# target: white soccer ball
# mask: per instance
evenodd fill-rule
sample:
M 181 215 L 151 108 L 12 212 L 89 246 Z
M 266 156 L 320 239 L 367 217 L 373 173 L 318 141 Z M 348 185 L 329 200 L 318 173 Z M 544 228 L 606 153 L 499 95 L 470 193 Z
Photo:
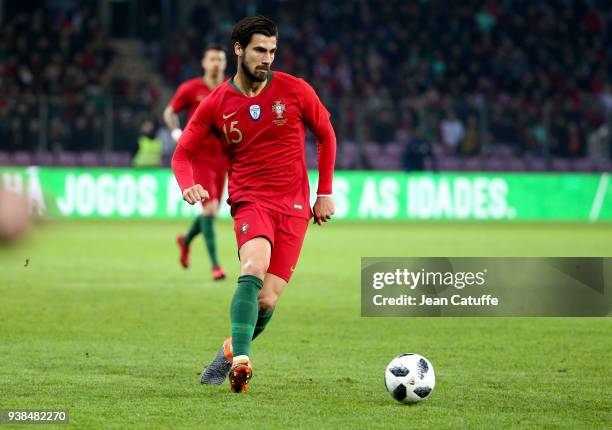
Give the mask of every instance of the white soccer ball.
M 385 384 L 388 391 L 393 398 L 402 403 L 416 403 L 428 398 L 434 389 L 435 383 L 435 374 L 431 362 L 421 355 L 410 353 L 406 353 L 397 356 L 388 365 L 385 372 Z

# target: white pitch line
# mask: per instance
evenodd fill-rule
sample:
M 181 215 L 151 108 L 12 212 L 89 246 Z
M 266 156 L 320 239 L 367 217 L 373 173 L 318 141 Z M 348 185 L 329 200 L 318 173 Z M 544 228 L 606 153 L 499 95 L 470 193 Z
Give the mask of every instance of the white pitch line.
M 589 217 L 589 222 L 594 222 L 598 219 L 603 203 L 607 189 L 609 180 L 609 176 L 608 173 L 602 173 L 599 184 L 593 201 Z

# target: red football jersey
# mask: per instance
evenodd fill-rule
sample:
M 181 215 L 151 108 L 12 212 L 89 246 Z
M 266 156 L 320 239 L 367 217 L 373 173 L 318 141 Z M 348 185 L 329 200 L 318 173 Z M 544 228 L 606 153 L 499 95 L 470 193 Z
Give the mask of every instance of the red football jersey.
M 309 187 L 305 156 L 306 126 L 310 129 L 318 142 L 319 160 L 319 194 L 331 194 L 336 147 L 336 138 L 329 119 L 330 115 L 312 88 L 303 80 L 281 72 L 269 72 L 266 86 L 256 97 L 249 97 L 240 92 L 230 79 L 212 92 L 200 105 L 190 120 L 179 141 L 172 164 L 181 191 L 194 185 L 191 161 L 193 155 L 206 143 L 203 138 L 211 134 L 216 134 L 224 141 L 229 157 L 229 194 L 228 203 L 233 206 L 242 202 L 258 202 L 263 206 L 290 215 L 310 218 L 312 214 L 309 202 Z
M 202 100 L 212 92 L 212 89 L 207 86 L 201 77 L 196 78 L 184 82 L 179 86 L 174 96 L 169 103 L 175 113 L 177 113 L 187 109 L 188 119 L 192 116 L 195 111 Z
M 179 86 L 174 96 L 169 103 L 174 112 L 178 113 L 186 109 L 187 111 L 188 119 L 191 118 L 201 101 L 213 91 L 210 87 L 208 87 L 201 77 L 197 77 L 184 82 Z M 223 153 L 223 143 L 213 135 L 206 138 L 211 143 L 210 148 L 204 153 L 196 155 L 203 162 L 210 162 L 208 167 L 219 168 L 223 168 L 227 163 L 225 155 Z

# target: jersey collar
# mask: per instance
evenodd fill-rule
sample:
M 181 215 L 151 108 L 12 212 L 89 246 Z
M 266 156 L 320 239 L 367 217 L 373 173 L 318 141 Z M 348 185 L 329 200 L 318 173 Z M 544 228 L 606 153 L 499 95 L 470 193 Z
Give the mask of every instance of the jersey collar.
M 267 76 L 267 81 L 265 86 L 262 90 L 256 97 L 262 94 L 270 85 L 274 76 L 273 72 L 269 69 Z M 235 84 L 232 76 L 228 81 L 229 85 L 240 94 L 245 97 L 247 97 L 252 98 L 243 93 Z

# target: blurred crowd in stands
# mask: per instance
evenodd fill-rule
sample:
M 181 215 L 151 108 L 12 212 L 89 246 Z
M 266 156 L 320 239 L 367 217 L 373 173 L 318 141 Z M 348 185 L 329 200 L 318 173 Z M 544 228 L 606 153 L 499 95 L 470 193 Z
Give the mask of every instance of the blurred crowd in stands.
M 275 68 L 305 78 L 313 85 L 332 113 L 339 140 L 339 166 L 346 168 L 480 168 L 508 161 L 515 170 L 549 168 L 584 170 L 610 169 L 612 109 L 612 2 L 603 0 L 577 1 L 503 0 L 448 2 L 431 0 L 409 1 L 262 1 L 245 3 L 226 0 L 199 0 L 190 12 L 188 25 L 177 26 L 162 39 L 162 6 L 144 9 L 137 36 L 143 41 L 143 54 L 154 63 L 170 87 L 199 74 L 199 52 L 209 42 L 227 43 L 234 22 L 247 14 L 262 13 L 276 20 L 280 28 L 279 48 Z M 11 119 L 2 134 L 3 141 L 15 126 L 36 135 L 38 109 L 36 101 L 40 94 L 88 101 L 85 108 L 72 112 L 65 105 L 63 114 L 50 120 L 51 135 L 66 134 L 57 141 L 65 148 L 100 147 L 91 133 L 105 121 L 96 100 L 110 93 L 147 103 L 156 96 L 154 89 L 140 88 L 133 82 L 110 83 L 104 74 L 114 55 L 90 10 L 81 7 L 70 14 L 33 14 L 1 24 L 0 65 L 3 69 L 0 116 Z M 124 141 L 139 130 L 135 115 L 114 108 L 114 140 Z M 5 95 L 19 94 L 17 105 L 7 106 Z M 557 159 L 557 168 L 541 161 Z M 26 146 L 33 141 L 22 136 Z M 306 154 L 314 154 L 312 144 Z
M 132 150 L 139 126 L 145 117 L 152 115 L 151 107 L 157 96 L 157 90 L 139 81 L 111 76 L 109 69 L 116 55 L 96 16 L 95 2 L 77 2 L 70 8 L 40 7 L 30 11 L 26 6 L 18 8 L 0 24 L 0 104 L 0 150 L 17 151 L 37 150 L 42 146 L 51 151 L 98 151 L 104 148 L 105 127 L 112 123 L 112 141 L 117 142 L 116 148 Z M 45 143 L 40 142 L 41 127 L 45 127 Z M 108 103 L 113 105 L 114 109 L 108 109 Z

